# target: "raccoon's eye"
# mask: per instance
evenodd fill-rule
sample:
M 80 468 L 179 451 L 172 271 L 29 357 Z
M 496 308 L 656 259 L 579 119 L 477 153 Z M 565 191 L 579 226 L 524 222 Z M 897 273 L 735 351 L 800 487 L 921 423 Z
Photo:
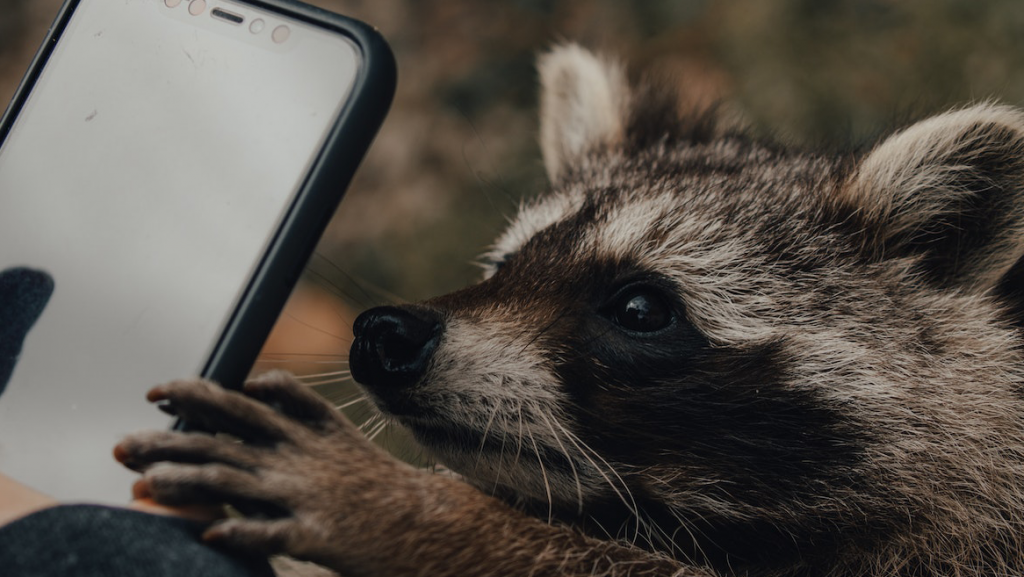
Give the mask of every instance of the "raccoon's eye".
M 648 287 L 634 287 L 624 291 L 617 296 L 606 310 L 612 321 L 627 330 L 642 333 L 654 332 L 668 327 L 673 321 L 672 309 L 661 294 L 655 290 Z

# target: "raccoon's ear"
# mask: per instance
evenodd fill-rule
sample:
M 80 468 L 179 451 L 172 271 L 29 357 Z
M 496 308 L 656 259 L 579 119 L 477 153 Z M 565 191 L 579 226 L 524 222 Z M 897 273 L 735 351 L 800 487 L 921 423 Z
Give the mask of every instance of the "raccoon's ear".
M 623 67 L 617 62 L 602 58 L 573 43 L 556 47 L 539 57 L 537 65 L 541 84 L 540 107 L 540 141 L 546 170 L 551 183 L 559 183 L 569 168 L 583 160 L 588 153 L 602 148 L 613 147 L 622 142 L 629 97 L 629 90 Z
M 936 116 L 918 123 L 886 139 L 864 158 L 845 188 L 844 195 L 867 224 L 869 249 L 878 257 L 919 257 L 925 277 L 940 286 L 974 291 L 1001 290 L 1009 271 L 1024 255 L 1024 112 L 1011 107 L 987 103 Z

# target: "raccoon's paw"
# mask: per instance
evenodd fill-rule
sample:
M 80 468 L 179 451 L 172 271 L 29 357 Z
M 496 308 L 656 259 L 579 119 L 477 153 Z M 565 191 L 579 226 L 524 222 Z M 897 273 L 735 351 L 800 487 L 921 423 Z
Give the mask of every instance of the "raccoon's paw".
M 238 440 L 198 433 L 146 432 L 129 436 L 115 448 L 115 457 L 128 467 L 143 473 L 142 489 L 160 504 L 173 506 L 230 504 L 250 518 L 225 520 L 209 528 L 203 538 L 230 548 L 261 555 L 280 553 L 333 566 L 358 564 L 360 553 L 372 547 L 374 540 L 385 538 L 377 532 L 389 526 L 381 517 L 382 501 L 397 494 L 418 495 L 426 476 L 389 456 L 366 439 L 356 427 L 326 401 L 285 373 L 272 373 L 246 383 L 242 392 L 233 392 L 204 380 L 179 381 L 153 388 L 147 398 L 163 404 L 163 409 L 203 428 L 227 433 Z

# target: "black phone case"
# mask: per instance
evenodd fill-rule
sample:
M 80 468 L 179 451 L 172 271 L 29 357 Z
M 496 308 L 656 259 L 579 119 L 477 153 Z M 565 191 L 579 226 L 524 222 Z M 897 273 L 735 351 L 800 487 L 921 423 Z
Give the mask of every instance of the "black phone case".
M 203 376 L 231 388 L 238 388 L 251 369 L 262 346 L 368 148 L 384 119 L 392 101 L 396 83 L 396 66 L 392 52 L 380 34 L 364 23 L 292 0 L 236 0 L 343 34 L 355 45 L 361 56 L 361 62 L 352 91 L 304 181 L 243 293 L 202 372 Z M 4 141 L 80 0 L 66 0 L 0 123 L 0 144 Z

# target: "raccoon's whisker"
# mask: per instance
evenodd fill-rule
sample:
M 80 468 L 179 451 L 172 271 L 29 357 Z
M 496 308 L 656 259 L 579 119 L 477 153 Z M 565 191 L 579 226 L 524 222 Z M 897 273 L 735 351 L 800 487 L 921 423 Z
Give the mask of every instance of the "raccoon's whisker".
M 369 437 L 370 440 L 372 440 L 378 436 L 383 433 L 389 433 L 391 430 L 391 422 L 385 418 Z
M 380 422 L 371 431 L 366 434 L 367 438 L 372 441 L 382 432 L 389 428 L 389 422 L 385 419 L 381 418 Z
M 306 382 L 307 381 L 300 381 L 309 386 L 314 387 L 340 383 L 352 382 L 351 376 L 343 376 L 341 377 L 328 378 L 324 379 Z
M 327 401 L 337 409 L 339 403 L 345 403 L 355 397 L 360 397 L 364 395 L 361 391 L 335 387 L 325 388 L 327 385 L 321 386 L 319 384 L 301 383 L 309 387 L 321 397 Z
M 347 365 L 349 362 L 346 355 L 338 353 L 324 353 L 326 354 L 306 353 L 267 352 L 260 355 L 255 363 L 283 363 L 306 364 L 342 364 Z M 320 357 L 327 357 L 335 360 L 321 360 Z
M 307 379 L 311 379 L 334 376 L 347 376 L 351 374 L 349 370 L 338 370 L 340 371 L 335 371 L 311 374 L 307 374 L 296 376 L 297 379 L 302 380 Z
M 691 561 L 688 556 L 676 544 L 677 535 L 681 531 L 685 531 L 690 536 L 691 540 L 700 551 L 701 549 L 697 543 L 692 531 L 682 522 L 677 518 L 678 524 L 676 528 L 669 537 L 669 549 L 672 557 L 678 559 L 680 554 L 685 561 Z M 676 554 L 678 550 L 679 555 Z
M 517 448 L 514 460 L 512 465 L 515 469 L 518 465 L 523 446 L 524 434 L 523 425 L 522 402 L 521 400 L 517 406 L 517 421 L 518 425 L 517 444 Z
M 694 532 L 696 530 L 707 540 L 707 535 L 700 531 L 696 527 L 692 527 L 692 523 L 681 517 L 676 511 L 669 509 L 669 513 L 678 524 L 677 528 L 673 532 L 671 536 L 667 536 L 669 541 L 666 544 L 675 558 L 675 550 L 679 552 L 685 560 L 691 561 L 690 556 L 677 545 L 676 536 L 680 531 L 685 531 L 689 536 L 691 542 L 694 546 L 701 557 L 708 558 L 701 545 Z
M 353 326 L 355 319 L 350 315 L 346 315 L 343 309 L 339 308 L 338 300 L 349 301 L 350 297 L 347 296 L 346 291 L 324 276 L 320 275 L 322 280 L 329 285 L 329 291 L 337 298 L 329 300 L 328 304 L 340 321 L 349 326 Z M 315 274 L 320 274 L 313 271 L 309 271 Z
M 668 538 L 667 534 L 645 511 L 641 510 L 631 519 L 627 519 L 621 528 L 623 537 L 622 538 L 634 545 L 638 545 L 644 547 L 654 547 L 656 543 L 663 542 Z
M 317 282 L 316 284 L 324 289 L 336 298 L 344 300 L 355 301 L 361 307 L 368 308 L 378 304 L 377 300 L 372 298 L 363 288 L 350 277 L 341 272 L 355 287 L 359 291 L 366 297 L 366 301 L 352 295 L 334 282 L 331 278 L 307 265 L 304 273 L 314 278 Z
M 343 378 L 330 379 L 322 381 L 308 383 L 304 383 L 308 386 L 320 391 L 327 388 L 335 389 L 340 386 L 344 387 L 344 386 L 353 384 L 351 377 L 341 377 Z
M 595 526 L 604 534 L 607 539 L 612 540 L 616 538 L 606 526 L 598 520 L 591 517 L 588 522 Z
M 358 404 L 361 403 L 365 403 L 369 402 L 369 398 L 364 395 L 360 395 L 350 400 L 344 401 L 340 404 L 335 406 L 339 410 L 343 410 Z
M 423 446 L 413 442 L 410 447 L 406 447 L 410 450 L 406 454 L 410 457 L 407 461 L 415 463 L 423 463 L 425 468 L 430 468 L 433 474 L 437 474 L 438 463 L 435 457 L 426 450 Z M 453 477 L 454 474 L 445 467 L 443 473 Z
M 337 362 L 348 362 L 347 355 L 340 353 L 314 353 L 292 352 L 279 352 L 263 352 L 258 360 L 265 360 L 265 357 L 272 357 L 276 356 L 289 357 L 331 357 L 337 359 Z M 304 362 L 315 362 L 313 361 L 301 361 Z
M 383 418 L 379 413 L 375 413 L 364 422 L 357 427 L 365 434 L 379 423 Z
M 610 464 L 598 453 L 576 435 L 558 423 L 558 424 L 568 440 L 581 452 L 590 463 L 604 478 L 616 494 L 633 514 L 638 514 L 639 508 L 628 486 L 624 480 Z M 628 499 L 620 492 L 616 484 L 604 473 L 604 469 L 596 463 L 590 455 L 592 455 L 598 459 L 604 464 L 605 468 L 613 474 L 620 484 Z
M 486 442 L 487 436 L 493 423 L 495 418 L 499 412 L 501 406 L 499 403 L 495 403 L 495 406 L 483 430 L 480 444 L 479 449 L 482 453 L 482 451 Z
M 576 435 L 563 427 L 563 432 L 568 440 L 575 445 L 595 469 L 605 480 L 613 491 L 638 521 L 637 534 L 639 531 L 639 524 L 643 524 L 640 509 L 629 487 L 619 473 L 598 453 Z M 606 473 L 604 469 L 595 462 L 591 455 L 601 461 L 607 469 L 618 481 L 622 488 L 621 493 L 618 487 Z
M 348 403 L 347 413 L 353 422 L 364 423 L 358 428 L 365 430 L 366 421 L 372 418 L 384 418 L 384 416 L 372 401 L 368 397 L 360 399 L 354 399 L 355 402 Z
M 375 425 L 382 417 L 377 413 L 373 413 L 360 424 L 358 428 L 364 432 L 368 429 Z
M 351 315 L 347 315 L 335 302 L 330 302 L 329 305 L 339 320 L 349 327 L 353 326 L 355 319 Z
M 668 534 L 665 530 L 652 520 L 647 520 L 644 524 L 646 530 L 647 542 L 652 544 L 657 543 L 662 543 L 663 545 L 667 545 L 670 538 Z
M 503 414 L 501 426 L 502 436 L 501 445 L 498 452 L 498 463 L 495 475 L 494 476 L 494 484 L 491 491 L 492 495 L 496 493 L 497 487 L 502 474 L 506 455 L 505 448 L 508 437 L 509 421 L 507 414 Z
M 315 389 L 321 389 L 325 387 L 342 385 L 352 383 L 351 377 L 338 377 L 336 378 L 326 379 L 318 381 L 307 382 L 299 381 L 308 386 Z
M 575 481 L 578 498 L 578 507 L 577 514 L 582 515 L 584 507 L 584 502 L 582 484 L 575 465 L 575 460 L 566 449 L 553 425 L 554 417 L 546 412 L 542 410 L 537 412 L 545 421 L 551 433 L 570 466 Z
M 333 377 L 317 379 L 312 379 L 308 381 L 299 380 L 299 382 L 311 387 L 324 386 L 330 384 L 352 382 L 352 376 L 341 376 L 339 377 Z
M 509 427 L 510 420 L 509 415 L 512 411 L 500 411 L 501 406 L 500 404 L 495 406 L 501 416 L 500 427 L 502 436 L 501 440 L 501 444 L 498 451 L 498 460 L 496 469 L 493 477 L 493 481 L 490 493 L 492 495 L 496 495 L 501 479 L 505 464 L 506 454 L 505 448 L 508 442 L 510 426 Z M 517 453 L 516 459 L 519 458 Z M 492 418 L 497 415 L 492 415 Z
M 255 363 L 256 365 L 265 364 L 280 364 L 303 365 L 329 364 L 334 365 L 346 365 L 349 361 L 308 361 L 292 359 L 270 359 L 260 358 Z
M 368 302 L 363 304 L 376 304 L 378 300 L 369 294 L 368 290 L 375 292 L 387 302 L 393 304 L 400 304 L 409 302 L 409 300 L 387 290 L 380 286 L 365 280 L 366 279 L 359 280 L 343 270 L 341 267 L 319 252 L 315 252 L 314 256 L 319 258 L 357 288 L 367 298 Z
M 550 481 L 546 472 L 540 452 L 534 436 L 528 429 L 527 431 L 531 442 L 534 449 L 534 453 L 537 458 L 545 488 L 546 495 L 549 507 L 548 510 L 548 518 L 547 522 L 550 524 L 553 523 L 554 515 L 554 508 Z
M 330 332 L 305 321 L 291 313 L 285 312 L 286 316 L 292 320 L 314 331 L 327 336 L 345 344 L 351 344 L 352 339 L 343 337 Z
M 654 522 L 648 518 L 644 512 L 640 511 L 635 517 L 635 525 L 632 529 L 633 536 L 630 542 L 635 545 L 640 541 L 642 533 L 644 537 L 643 543 L 653 545 L 659 542 L 664 542 L 668 537 L 667 533 Z M 629 532 L 629 520 L 627 519 L 622 528 Z
M 500 408 L 500 404 L 495 402 L 495 406 L 486 424 L 482 434 L 478 449 L 478 453 L 474 469 L 478 468 L 479 463 L 483 456 L 483 453 L 489 431 L 498 412 Z
M 320 395 L 338 402 L 348 402 L 350 399 L 362 397 L 360 393 L 347 390 L 351 381 L 345 380 L 340 380 L 335 382 L 317 383 L 309 386 Z
M 344 391 L 316 391 L 319 395 L 325 399 L 337 410 L 342 410 L 352 405 L 365 400 L 358 395 L 354 396 Z
M 372 441 L 376 435 L 380 432 L 383 422 L 378 422 L 372 427 L 366 429 L 365 433 L 364 433 L 367 439 Z

